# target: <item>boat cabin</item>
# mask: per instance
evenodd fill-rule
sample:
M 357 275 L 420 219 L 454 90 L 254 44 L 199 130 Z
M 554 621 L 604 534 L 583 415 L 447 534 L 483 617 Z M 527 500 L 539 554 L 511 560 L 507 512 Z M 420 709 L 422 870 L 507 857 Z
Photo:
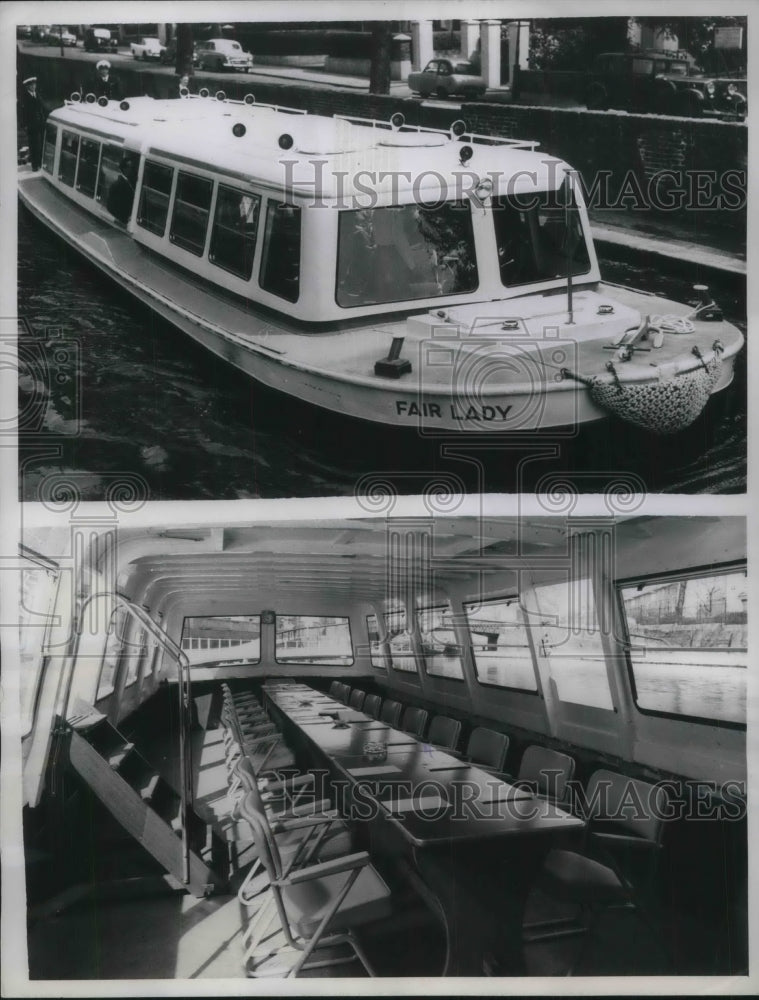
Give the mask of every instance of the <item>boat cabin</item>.
M 115 215 L 109 196 L 122 168 L 135 192 L 124 226 L 138 244 L 215 286 L 307 323 L 346 322 L 366 315 L 498 299 L 565 286 L 568 269 L 579 283 L 594 284 L 599 275 L 581 192 L 566 163 L 536 151 L 532 142 L 468 135 L 461 121 L 445 131 L 406 126 L 400 114 L 387 123 L 313 115 L 253 102 L 227 100 L 220 91 L 216 98 L 192 96 L 177 100 L 73 101 L 49 115 L 42 168 L 52 184 L 84 209 L 112 222 Z
M 378 976 L 743 975 L 747 973 L 746 700 L 748 587 L 744 518 L 724 516 L 369 516 L 314 520 L 215 519 L 182 513 L 180 520 L 111 528 L 102 521 L 59 528 L 27 526 L 20 560 L 22 591 L 20 700 L 30 979 L 101 979 L 364 975 L 363 961 Z M 350 870 L 359 879 L 335 905 L 333 925 L 349 924 L 344 965 L 333 965 L 304 880 L 331 901 Z M 275 798 L 284 787 L 299 789 L 294 799 Z M 277 904 L 283 900 L 293 924 L 287 927 Z

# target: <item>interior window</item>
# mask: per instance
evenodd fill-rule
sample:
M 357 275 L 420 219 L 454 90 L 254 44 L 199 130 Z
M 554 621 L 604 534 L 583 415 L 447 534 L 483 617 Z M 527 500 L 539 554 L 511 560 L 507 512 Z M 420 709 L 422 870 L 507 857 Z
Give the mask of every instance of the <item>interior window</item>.
M 435 297 L 470 292 L 477 288 L 478 279 L 470 208 L 468 202 L 458 200 L 431 207 L 415 204 L 340 212 L 338 241 L 337 304 L 343 307 Z
M 275 643 L 275 658 L 278 663 L 295 663 L 348 666 L 354 663 L 349 618 L 339 616 L 285 615 L 276 616 Z
M 301 210 L 296 206 L 283 203 L 270 202 L 267 211 L 260 280 L 261 287 L 270 292 L 291 302 L 297 301 L 299 294 L 301 243 Z
M 79 168 L 77 173 L 76 184 L 77 190 L 89 197 L 94 197 L 97 178 L 101 146 L 99 142 L 82 137 L 80 147 Z
M 22 570 L 20 576 L 21 589 L 19 607 L 20 706 L 23 735 L 28 733 L 32 725 L 38 688 L 42 672 L 42 663 L 57 592 L 59 576 L 57 570 L 37 567 L 30 562 L 29 567 Z
M 145 164 L 137 220 L 139 226 L 161 237 L 164 235 L 168 213 L 173 174 L 173 168 L 147 160 Z
M 128 621 L 128 616 L 124 608 L 118 607 L 113 613 L 110 623 L 103 656 L 97 690 L 96 700 L 100 700 L 113 692 L 116 683 L 117 673 L 124 645 L 125 633 Z
M 535 586 L 534 591 L 537 606 L 534 610 L 525 608 L 533 633 L 537 657 L 547 663 L 549 673 L 559 699 L 565 702 L 607 710 L 614 710 L 606 666 L 606 661 L 601 633 L 597 620 L 594 594 L 591 579 L 584 577 L 554 583 Z
M 213 185 L 211 180 L 180 171 L 178 175 L 170 233 L 171 242 L 200 257 L 204 252 Z
M 588 273 L 590 261 L 578 209 L 566 203 L 567 186 L 558 191 L 545 191 L 523 196 L 500 196 L 493 198 L 493 214 L 501 279 L 507 287 L 567 276 L 570 265 L 573 276 Z
M 465 603 L 464 608 L 467 620 L 477 679 L 482 684 L 511 688 L 528 691 L 537 691 L 537 685 L 526 625 L 518 597 L 516 595 L 492 601 Z
M 54 167 L 55 149 L 57 137 L 57 129 L 55 125 L 47 124 L 45 129 L 42 162 L 42 168 L 52 175 Z
M 747 622 L 748 587 L 745 569 L 735 571 L 653 580 L 620 586 L 619 590 L 626 623 L 629 661 L 633 675 L 636 703 L 642 710 L 746 724 Z
M 419 609 L 416 613 L 420 637 L 422 654 L 426 671 L 429 675 L 459 680 L 463 680 L 463 669 L 460 649 L 453 625 L 451 608 L 447 605 Z
M 634 74 L 645 75 L 651 75 L 654 65 L 653 60 L 652 59 L 636 58 L 632 60 L 632 70 Z
M 389 646 L 391 666 L 398 671 L 413 673 L 417 672 L 411 634 L 407 630 L 407 623 L 405 606 L 384 613 L 384 617 Z
M 76 134 L 63 129 L 60 155 L 59 160 L 59 171 L 58 176 L 60 181 L 69 186 L 74 186 L 80 137 Z
M 188 658 L 191 666 L 228 666 L 260 662 L 261 636 L 261 615 L 185 617 L 180 645 Z
M 385 664 L 379 632 L 378 617 L 374 614 L 370 614 L 366 616 L 369 645 L 370 661 L 372 666 L 379 669 L 385 669 Z
M 256 195 L 219 185 L 209 252 L 209 260 L 215 265 L 231 272 L 246 280 L 250 279 L 252 273 L 261 198 Z

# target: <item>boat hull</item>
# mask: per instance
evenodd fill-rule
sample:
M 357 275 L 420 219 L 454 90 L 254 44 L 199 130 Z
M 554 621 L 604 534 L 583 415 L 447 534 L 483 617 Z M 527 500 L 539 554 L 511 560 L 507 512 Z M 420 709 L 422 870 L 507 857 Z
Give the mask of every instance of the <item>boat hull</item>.
M 54 190 L 42 175 L 27 173 L 20 182 L 20 200 L 36 218 L 118 284 L 194 340 L 263 385 L 323 409 L 371 423 L 410 429 L 425 435 L 458 433 L 513 434 L 548 429 L 570 437 L 578 426 L 609 417 L 608 411 L 594 401 L 587 385 L 560 374 L 570 356 L 561 342 L 545 345 L 537 352 L 553 359 L 546 368 L 526 359 L 517 345 L 487 344 L 473 364 L 470 341 L 463 352 L 460 344 L 424 341 L 408 343 L 403 355 L 411 361 L 416 380 L 377 378 L 370 369 L 341 371 L 331 362 L 340 352 L 329 353 L 336 340 L 351 335 L 339 332 L 327 338 L 287 330 L 249 307 L 245 311 L 206 290 L 207 311 L 200 302 L 187 304 L 187 292 L 199 293 L 190 276 L 168 272 L 164 261 L 154 261 L 126 232 L 85 213 Z M 732 380 L 735 349 L 725 353 L 719 377 L 710 390 L 713 394 L 727 387 Z M 495 385 L 499 368 L 517 370 L 512 385 Z M 437 358 L 433 382 L 427 383 L 417 374 L 429 369 L 433 349 Z M 378 345 L 387 345 L 387 335 L 377 338 Z M 234 315 L 235 323 L 224 323 L 227 316 Z

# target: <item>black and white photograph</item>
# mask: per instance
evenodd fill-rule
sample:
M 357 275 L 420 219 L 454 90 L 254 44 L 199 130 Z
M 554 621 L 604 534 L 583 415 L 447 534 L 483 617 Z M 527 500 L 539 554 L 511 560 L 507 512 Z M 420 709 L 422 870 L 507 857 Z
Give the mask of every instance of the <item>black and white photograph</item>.
M 633 492 L 742 493 L 746 485 L 746 222 L 748 105 L 746 17 L 671 17 L 655 16 L 359 21 L 265 21 L 16 25 L 19 143 L 18 292 L 21 440 L 19 452 L 19 499 L 44 502 L 64 479 L 89 500 L 101 499 L 122 474 L 150 500 L 352 495 L 377 475 L 406 495 L 421 494 L 429 476 L 443 471 L 457 493 L 549 491 L 557 473 L 580 492 L 600 493 L 624 480 Z
M 0 828 L 2 997 L 332 995 L 752 995 L 757 993 L 756 762 L 756 586 L 749 568 L 757 534 L 754 364 L 747 331 L 759 294 L 746 279 L 757 239 L 749 158 L 758 8 L 687 1 L 420 0 L 47 2 L 18 1 L 0 9 L 0 108 L 9 143 L 0 172 L 2 340 L 0 370 Z

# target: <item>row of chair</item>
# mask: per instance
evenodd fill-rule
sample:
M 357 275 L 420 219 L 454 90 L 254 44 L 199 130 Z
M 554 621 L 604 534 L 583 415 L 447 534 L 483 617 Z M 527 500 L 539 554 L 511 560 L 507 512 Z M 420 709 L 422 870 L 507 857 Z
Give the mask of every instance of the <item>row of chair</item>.
M 574 776 L 575 762 L 571 756 L 556 750 L 538 745 L 528 746 L 523 753 L 518 772 L 514 775 L 506 773 L 505 769 L 510 740 L 508 735 L 485 727 L 474 727 L 470 733 L 463 753 L 458 751 L 462 728 L 461 721 L 442 715 L 434 715 L 430 721 L 428 711 L 418 707 L 406 706 L 394 699 L 383 700 L 379 694 L 370 694 L 339 681 L 333 681 L 329 690 L 331 696 L 349 706 L 426 741 L 507 780 L 530 783 L 540 795 L 558 802 L 565 801 L 570 782 Z
M 223 683 L 222 721 L 233 817 L 246 824 L 257 854 L 238 891 L 238 899 L 251 915 L 244 935 L 246 975 L 251 976 L 297 976 L 302 971 L 359 959 L 370 975 L 374 973 L 353 929 L 389 915 L 391 894 L 364 851 L 355 851 L 350 830 L 326 800 L 315 800 L 313 775 L 295 770 L 295 758 L 255 697 L 250 694 L 235 694 Z M 320 960 L 311 957 L 317 948 L 349 945 L 349 955 Z M 272 760 L 278 761 L 276 767 L 289 769 L 285 779 L 272 768 Z

